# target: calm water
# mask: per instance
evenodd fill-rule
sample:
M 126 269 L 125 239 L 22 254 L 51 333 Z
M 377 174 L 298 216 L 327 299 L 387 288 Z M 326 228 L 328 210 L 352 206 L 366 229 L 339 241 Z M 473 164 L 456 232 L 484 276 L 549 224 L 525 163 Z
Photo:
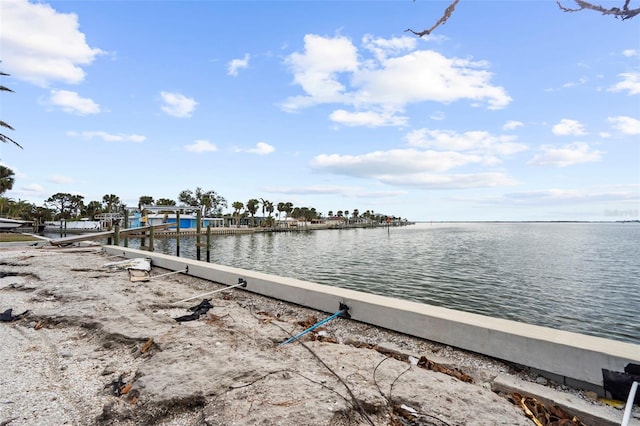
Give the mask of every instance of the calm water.
M 640 223 L 481 223 L 429 224 L 425 223 L 401 228 L 325 230 L 311 232 L 273 233 L 215 237 L 211 251 L 211 262 L 439 306 L 640 344 Z M 175 239 L 156 239 L 156 251 L 175 255 Z M 195 258 L 195 238 L 181 239 L 181 256 Z M 203 248 L 202 259 L 207 258 Z

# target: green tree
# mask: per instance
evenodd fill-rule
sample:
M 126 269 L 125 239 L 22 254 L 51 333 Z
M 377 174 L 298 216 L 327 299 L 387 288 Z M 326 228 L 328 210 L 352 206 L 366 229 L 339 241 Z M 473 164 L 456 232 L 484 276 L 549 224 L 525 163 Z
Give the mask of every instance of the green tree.
M 103 196 L 103 200 L 102 200 L 105 205 L 106 209 L 108 213 L 112 213 L 114 209 L 115 206 L 116 210 L 120 203 L 120 199 L 117 195 L 113 194 L 107 194 Z
M 18 218 L 24 220 L 31 220 L 31 213 L 35 205 L 32 204 L 24 200 L 19 200 L 16 202 L 11 202 L 9 206 L 8 216 L 15 218 Z
M 255 199 L 251 199 L 247 202 L 246 206 L 246 210 L 250 213 L 252 221 L 252 226 L 255 226 L 255 215 L 258 210 L 259 204 L 260 204 L 259 200 Z
M 70 211 L 73 210 L 75 197 L 69 193 L 56 193 L 49 197 L 45 202 L 53 208 L 56 213 L 56 216 L 61 219 L 66 219 L 70 217 Z
M 138 206 L 139 209 L 142 209 L 142 206 L 149 205 L 153 205 L 154 203 L 154 198 L 151 196 L 140 196 Z
M 156 206 L 175 206 L 176 204 L 176 202 L 174 200 L 165 198 L 161 198 L 156 201 Z
M 240 227 L 240 212 L 244 207 L 244 203 L 243 203 L 239 201 L 236 201 L 232 203 L 232 207 L 234 210 L 234 215 L 236 219 L 236 227 Z
M 269 201 L 267 201 L 266 204 L 266 210 L 268 214 L 268 224 L 271 228 L 272 227 L 274 223 L 272 216 L 273 211 L 274 213 L 274 206 L 273 202 Z
M 285 208 L 284 212 L 287 214 L 287 218 L 289 215 L 293 210 L 293 203 L 289 202 L 285 202 Z
M 2 133 L 0 133 L 0 141 L 4 143 L 12 143 L 20 148 L 22 148 L 22 146 L 12 139 Z M 2 127 L 6 128 L 10 130 L 15 130 L 14 128 L 7 123 L 2 120 L 0 120 L 0 127 Z M 13 90 L 12 90 L 7 87 L 3 85 L 0 85 L 0 91 L 5 92 L 13 92 Z M 9 76 L 9 74 L 0 71 L 0 76 Z
M 14 178 L 14 172 L 10 168 L 0 165 L 0 194 L 3 194 L 8 191 L 12 189 L 15 181 Z
M 278 216 L 281 218 L 282 217 L 282 213 L 286 211 L 286 207 L 284 202 L 279 202 L 277 205 Z
M 214 190 L 204 191 L 198 186 L 195 191 L 187 190 L 181 191 L 177 199 L 182 203 L 187 206 L 201 208 L 203 215 L 208 216 L 212 214 L 219 215 L 222 213 L 222 209 L 227 207 L 227 202 L 225 198 L 219 195 Z
M 84 209 L 83 214 L 87 216 L 88 218 L 93 219 L 96 214 L 102 213 L 102 203 L 99 201 L 94 201 L 96 200 L 89 202 Z
M 84 203 L 84 196 L 78 195 L 79 194 L 75 194 L 71 196 L 71 203 L 70 212 L 71 216 L 75 218 L 79 217 L 81 213 L 84 209 L 85 208 Z

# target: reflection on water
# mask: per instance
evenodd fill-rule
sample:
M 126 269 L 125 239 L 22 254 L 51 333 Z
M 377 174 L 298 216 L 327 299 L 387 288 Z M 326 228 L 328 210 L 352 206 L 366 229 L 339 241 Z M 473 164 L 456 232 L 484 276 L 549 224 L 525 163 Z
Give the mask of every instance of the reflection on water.
M 211 262 L 435 305 L 640 344 L 640 249 L 640 225 L 631 223 L 590 224 L 586 223 L 456 223 L 452 224 L 426 224 L 390 229 L 351 229 L 293 233 L 261 233 L 245 235 L 215 236 L 211 250 Z M 180 248 L 182 257 L 195 258 L 195 237 L 181 239 Z M 175 238 L 155 240 L 156 251 L 175 255 Z M 139 241 L 130 241 L 129 246 L 135 248 Z M 206 259 L 206 250 L 202 248 L 202 259 Z

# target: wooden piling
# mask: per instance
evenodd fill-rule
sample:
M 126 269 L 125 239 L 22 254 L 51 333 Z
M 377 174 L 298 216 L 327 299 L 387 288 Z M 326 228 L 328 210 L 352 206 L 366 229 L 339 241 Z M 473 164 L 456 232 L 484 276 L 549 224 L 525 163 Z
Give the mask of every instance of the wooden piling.
M 129 214 L 128 210 L 125 209 L 124 214 L 124 221 L 123 228 L 126 229 L 128 228 L 129 220 Z M 128 247 L 128 239 L 125 234 L 124 241 L 124 247 Z
M 154 250 L 154 233 L 155 235 L 154 227 L 150 227 L 149 232 L 149 251 L 153 252 Z
M 201 226 L 202 213 L 199 209 L 196 214 L 196 219 L 197 223 L 196 224 L 196 258 L 199 262 L 201 259 Z
M 180 212 L 176 210 L 176 256 L 180 258 Z
M 207 246 L 206 251 L 206 260 L 209 264 L 210 260 L 210 256 L 211 240 L 211 225 L 210 222 L 207 226 L 206 243 Z

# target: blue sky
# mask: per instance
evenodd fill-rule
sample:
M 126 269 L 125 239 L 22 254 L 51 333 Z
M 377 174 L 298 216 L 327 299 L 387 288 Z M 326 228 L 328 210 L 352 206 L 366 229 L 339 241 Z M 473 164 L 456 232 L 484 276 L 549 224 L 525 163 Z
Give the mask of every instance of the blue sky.
M 112 193 L 132 207 L 142 195 L 177 200 L 180 190 L 200 188 L 215 191 L 230 203 L 257 198 L 315 208 L 318 212 L 368 210 L 415 220 L 625 220 L 640 219 L 640 19 L 621 21 L 592 12 L 562 13 L 553 1 L 461 1 L 450 20 L 427 37 L 417 38 L 404 30 L 429 28 L 441 15 L 448 2 L 428 1 L 51 1 L 1 0 L 0 69 L 12 75 L 1 80 L 16 93 L 1 93 L 0 117 L 16 129 L 4 132 L 25 148 L 2 144 L 0 162 L 15 171 L 16 183 L 7 196 L 39 204 L 58 191 L 84 195 L 86 203 Z

